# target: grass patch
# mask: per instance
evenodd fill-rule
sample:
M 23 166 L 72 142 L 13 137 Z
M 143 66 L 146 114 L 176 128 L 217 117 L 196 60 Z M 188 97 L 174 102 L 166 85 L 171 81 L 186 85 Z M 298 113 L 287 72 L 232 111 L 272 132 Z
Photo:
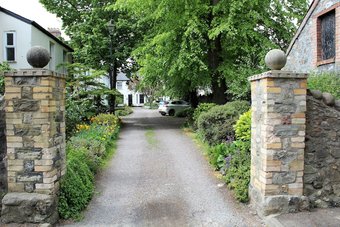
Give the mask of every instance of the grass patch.
M 157 147 L 158 143 L 157 138 L 156 140 L 156 135 L 154 129 L 150 128 L 149 127 L 145 133 L 146 138 L 148 143 L 151 147 Z

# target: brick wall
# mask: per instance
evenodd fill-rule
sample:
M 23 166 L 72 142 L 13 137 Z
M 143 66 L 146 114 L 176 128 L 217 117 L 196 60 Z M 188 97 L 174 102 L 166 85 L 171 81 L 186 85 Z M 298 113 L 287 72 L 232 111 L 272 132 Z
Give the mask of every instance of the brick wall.
M 323 208 L 336 206 L 340 207 L 340 111 L 339 100 L 335 107 L 326 105 L 320 92 L 314 92 L 314 98 L 311 94 L 307 97 L 306 134 L 306 142 L 304 176 L 304 195 L 308 196 L 312 207 L 319 207 Z
M 340 0 L 321 0 L 319 1 L 314 1 L 318 4 L 311 8 L 314 9 L 310 17 L 306 22 L 300 34 L 295 41 L 292 47 L 289 51 L 288 56 L 286 67 L 283 69 L 289 71 L 302 72 L 306 73 L 313 70 L 324 71 L 329 71 L 340 70 L 340 7 Z M 320 49 L 318 49 L 318 21 L 318 17 L 332 9 L 336 9 L 336 55 L 335 60 L 322 62 L 318 61 L 318 55 L 320 58 Z

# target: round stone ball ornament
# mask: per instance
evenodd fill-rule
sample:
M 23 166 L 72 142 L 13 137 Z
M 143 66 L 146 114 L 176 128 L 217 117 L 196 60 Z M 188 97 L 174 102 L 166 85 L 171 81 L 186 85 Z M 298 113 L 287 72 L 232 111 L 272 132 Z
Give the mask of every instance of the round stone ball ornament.
M 46 66 L 49 63 L 50 59 L 51 58 L 49 53 L 48 50 L 43 47 L 39 46 L 33 46 L 27 53 L 26 57 L 29 64 L 34 68 L 42 68 Z
M 268 67 L 272 70 L 280 70 L 286 65 L 287 59 L 286 54 L 281 50 L 277 49 L 273 49 L 268 52 L 265 57 L 265 62 Z

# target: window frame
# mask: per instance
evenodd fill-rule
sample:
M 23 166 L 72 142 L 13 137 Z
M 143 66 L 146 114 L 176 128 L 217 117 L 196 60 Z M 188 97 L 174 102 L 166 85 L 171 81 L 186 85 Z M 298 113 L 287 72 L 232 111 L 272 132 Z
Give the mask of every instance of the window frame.
M 4 38 L 3 42 L 4 48 L 3 47 L 4 51 L 4 56 L 3 56 L 5 61 L 11 63 L 16 62 L 16 55 L 17 57 L 16 50 L 16 32 L 14 31 L 4 31 Z M 8 48 L 14 48 L 14 60 L 8 60 L 8 56 L 7 52 Z M 13 34 L 13 45 L 8 45 L 8 34 Z
M 337 3 L 332 6 L 326 9 L 315 15 L 316 21 L 316 65 L 317 67 L 323 65 L 335 63 L 338 56 L 337 55 L 337 46 L 339 45 L 337 35 L 337 28 L 338 18 L 337 20 L 338 15 L 338 11 L 337 9 L 340 5 L 340 3 Z M 335 27 L 334 25 L 335 31 L 334 30 L 335 37 L 334 41 L 335 43 L 335 56 L 331 58 L 323 60 L 322 57 L 322 53 L 321 34 L 321 18 L 327 14 L 332 12 L 333 11 L 334 11 L 335 21 Z
M 123 82 L 121 81 L 117 81 L 116 83 L 116 87 L 118 90 L 122 90 L 123 88 Z

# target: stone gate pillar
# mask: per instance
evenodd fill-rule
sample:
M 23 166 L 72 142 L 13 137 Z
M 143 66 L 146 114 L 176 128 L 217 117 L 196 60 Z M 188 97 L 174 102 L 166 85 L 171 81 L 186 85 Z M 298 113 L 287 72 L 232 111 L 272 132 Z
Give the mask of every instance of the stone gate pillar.
M 278 213 L 285 213 L 298 211 L 308 204 L 303 195 L 303 179 L 306 118 L 305 119 L 306 105 L 306 85 L 307 74 L 301 74 L 277 70 L 273 70 L 262 74 L 251 77 L 252 107 L 252 128 L 251 151 L 251 171 L 250 194 L 251 202 L 260 215 L 266 215 Z M 285 61 L 281 66 L 273 69 L 280 69 L 284 66 Z
M 65 76 L 42 68 L 36 69 L 21 70 L 5 74 L 6 127 L 7 147 L 7 156 L 8 192 L 3 199 L 2 215 L 1 218 L 3 223 L 54 223 L 58 220 L 57 203 L 57 197 L 59 190 L 59 181 L 65 170 L 65 103 L 64 99 L 65 93 Z

